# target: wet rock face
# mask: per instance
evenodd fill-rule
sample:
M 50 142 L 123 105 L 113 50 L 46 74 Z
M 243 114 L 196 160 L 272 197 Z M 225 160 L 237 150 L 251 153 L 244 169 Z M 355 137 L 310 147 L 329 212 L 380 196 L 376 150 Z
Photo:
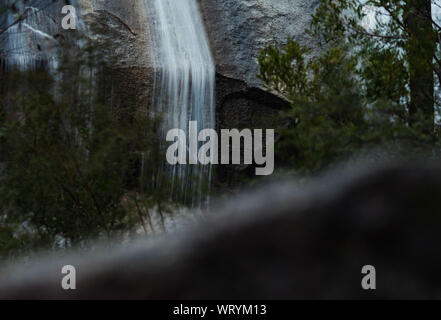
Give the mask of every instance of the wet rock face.
M 95 36 L 105 38 L 109 38 L 108 56 L 116 63 L 116 67 L 132 67 L 136 66 L 147 67 L 152 65 L 149 53 L 151 44 L 148 40 L 148 31 L 147 18 L 144 1 L 143 0 L 121 1 L 97 0 L 80 0 L 82 15 L 88 24 L 94 23 L 98 30 Z
M 297 186 L 292 182 L 280 182 L 242 195 L 222 206 L 200 225 L 181 235 L 170 235 L 162 240 L 138 243 L 127 248 L 101 248 L 89 253 L 80 253 L 44 258 L 26 267 L 12 266 L 0 271 L 0 298 L 110 298 L 173 299 L 256 299 L 331 298 L 439 298 L 441 294 L 441 255 L 441 219 L 439 205 L 441 190 L 441 168 L 439 164 L 418 161 L 367 167 L 364 163 L 349 169 L 341 169 L 306 186 Z M 65 291 L 61 289 L 61 267 L 67 264 L 77 267 L 77 291 Z M 365 264 L 375 266 L 377 275 L 376 290 L 364 291 L 361 286 L 362 268 Z
M 216 88 L 217 128 L 263 127 L 261 119 L 270 117 L 278 110 L 288 107 L 286 103 L 262 90 L 262 85 L 256 76 L 259 70 L 257 59 L 260 49 L 276 40 L 283 41 L 290 35 L 301 41 L 305 39 L 303 32 L 318 1 L 283 0 L 285 1 L 253 0 L 240 1 L 232 0 L 199 0 L 206 27 L 217 69 Z M 153 83 L 153 72 L 150 52 L 152 43 L 149 35 L 148 10 L 149 1 L 138 0 L 134 1 L 113 1 L 95 0 L 91 2 L 83 1 L 83 10 L 86 16 L 103 26 L 101 37 L 110 37 L 112 45 L 108 49 L 108 55 L 115 60 L 114 68 L 118 69 L 117 77 L 112 79 L 113 87 L 106 84 L 106 95 L 111 96 L 112 92 L 120 92 L 123 88 L 127 88 L 126 96 L 133 93 L 138 104 L 150 105 L 152 101 Z M 117 97 L 111 101 L 127 101 L 127 99 Z M 136 70 L 134 74 L 131 70 Z
M 288 104 L 282 100 L 268 93 L 264 94 L 263 84 L 257 77 L 259 70 L 258 59 L 261 49 L 277 41 L 283 43 L 289 36 L 305 44 L 310 43 L 303 30 L 309 26 L 311 16 L 320 1 L 312 0 L 198 0 L 209 37 L 218 75 L 216 80 L 217 122 L 217 128 L 276 128 L 280 127 L 271 123 L 271 118 L 281 109 L 289 108 Z M 223 166 L 218 169 L 217 176 L 222 183 L 233 184 L 237 177 L 248 176 L 247 171 L 252 169 L 232 166 Z
M 0 70 L 5 70 L 11 68 L 19 68 L 26 65 L 35 68 L 46 67 L 50 62 L 53 52 L 54 39 L 60 32 L 62 15 L 61 10 L 64 1 L 58 1 L 44 0 L 36 2 L 21 0 L 19 1 L 13 1 L 14 5 L 4 12 L 0 13 Z M 3 8 L 12 3 L 5 0 L 0 0 L 0 7 Z M 19 23 L 17 19 L 18 15 L 26 18 Z
M 151 107 L 153 88 L 153 67 L 150 54 L 151 43 L 148 39 L 148 26 L 144 0 L 122 1 L 95 0 L 91 1 L 81 0 L 81 9 L 84 19 L 92 28 L 96 39 L 105 43 L 103 55 L 108 58 L 109 68 L 102 72 L 101 77 L 100 93 L 112 108 L 130 109 Z
M 151 96 L 153 84 L 153 75 L 148 36 L 146 11 L 144 0 L 119 1 L 107 0 L 77 0 L 72 2 L 77 11 L 79 18 L 77 22 L 77 28 L 83 32 L 87 26 L 88 35 L 98 43 L 106 43 L 100 46 L 101 54 L 108 60 L 109 68 L 97 76 L 100 82 L 100 93 L 112 108 L 123 108 L 148 107 L 151 103 Z M 32 15 L 13 31 L 19 31 L 19 36 L 6 33 L 0 36 L 0 69 L 19 62 L 25 67 L 44 67 L 55 61 L 55 55 L 50 50 L 50 45 L 55 46 L 57 37 L 61 33 L 65 36 L 78 31 L 74 30 L 62 30 L 61 21 L 64 16 L 61 12 L 61 8 L 65 5 L 65 1 L 59 0 L 54 1 L 50 0 L 38 1 L 37 7 L 30 7 L 30 1 L 24 1 L 19 2 L 18 11 L 29 14 L 35 9 L 37 13 Z M 0 15 L 0 27 L 6 24 L 8 19 L 7 15 Z M 18 43 L 11 44 L 11 39 Z M 28 23 L 33 29 L 26 27 Z M 38 33 L 40 30 L 45 36 Z M 49 37 L 56 38 L 51 41 Z
M 284 41 L 289 35 L 301 41 L 306 40 L 303 31 L 309 22 L 310 16 L 318 1 L 292 0 L 271 1 L 267 0 L 199 0 L 218 74 L 224 76 L 215 93 L 222 100 L 227 99 L 232 90 L 224 91 L 225 79 L 231 79 L 230 87 L 241 81 L 236 91 L 242 91 L 242 83 L 249 88 L 256 88 L 262 85 L 256 76 L 259 71 L 257 61 L 259 50 L 274 41 Z M 87 24 L 93 23 L 99 30 L 93 35 L 98 39 L 108 40 L 109 44 L 104 53 L 112 62 L 112 68 L 118 70 L 118 76 L 112 79 L 114 91 L 119 91 L 127 85 L 128 90 L 127 94 L 135 94 L 134 100 L 145 106 L 151 104 L 152 99 L 153 73 L 151 57 L 151 44 L 148 11 L 149 1 L 142 0 L 124 1 L 102 0 L 78 0 L 73 3 L 79 8 L 80 14 Z M 47 19 L 47 23 L 41 23 L 41 30 L 53 36 L 61 26 L 61 7 L 65 2 L 60 0 L 43 10 L 42 17 Z M 44 45 L 47 41 L 40 39 L 27 29 L 30 37 L 39 40 L 29 43 L 30 52 L 40 60 L 44 60 L 46 54 Z M 227 122 L 230 116 L 226 114 L 219 120 L 229 128 L 235 127 L 235 122 Z M 252 105 L 253 101 L 244 98 L 242 101 Z M 117 97 L 112 102 L 126 99 Z M 108 92 L 112 92 L 112 88 L 107 84 Z M 141 90 L 132 90 L 137 86 Z M 267 107 L 271 109 L 273 107 L 270 103 Z M 146 89 L 145 94 L 140 91 Z
M 227 77 L 245 81 L 251 87 L 260 86 L 261 82 L 256 77 L 259 71 L 257 60 L 260 50 L 275 41 L 285 42 L 288 36 L 306 44 L 307 39 L 304 33 L 304 29 L 309 26 L 311 15 L 319 2 L 319 0 L 236 0 L 198 0 L 206 23 L 208 35 L 211 42 L 214 57 L 216 61 L 217 71 Z

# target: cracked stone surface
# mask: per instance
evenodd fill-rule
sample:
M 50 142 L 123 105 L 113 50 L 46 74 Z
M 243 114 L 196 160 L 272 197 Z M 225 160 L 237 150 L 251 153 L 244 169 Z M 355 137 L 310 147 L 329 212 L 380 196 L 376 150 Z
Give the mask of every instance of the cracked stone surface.
M 304 34 L 304 29 L 309 26 L 311 16 L 320 0 L 206 0 L 198 0 L 205 23 L 218 73 L 227 77 L 243 81 L 250 87 L 262 87 L 262 83 L 257 77 L 259 70 L 257 59 L 261 49 L 274 42 L 284 42 L 289 36 L 305 44 L 309 43 L 309 38 Z M 82 0 L 84 11 L 106 20 L 109 26 L 121 35 L 114 40 L 114 54 L 118 54 L 122 65 L 133 66 L 146 66 L 151 67 L 149 34 L 148 25 L 148 11 L 145 6 L 149 6 L 149 0 L 116 1 L 112 0 L 96 0 L 90 1 Z
M 151 67 L 149 42 L 148 37 L 147 19 L 146 14 L 145 5 L 143 0 L 120 1 L 110 0 L 81 0 L 81 12 L 86 20 L 97 22 L 102 27 L 100 37 L 111 37 L 111 45 L 109 49 L 109 54 L 115 59 L 115 63 L 120 67 Z
M 311 15 L 319 3 L 319 0 L 224 0 L 199 0 L 200 6 L 203 13 L 214 56 L 217 66 L 217 71 L 225 76 L 245 81 L 250 86 L 262 86 L 261 82 L 256 78 L 259 71 L 257 60 L 260 50 L 266 46 L 276 41 L 281 42 L 285 41 L 289 36 L 305 44 L 309 42 L 304 33 L 304 29 L 309 26 Z
M 283 42 L 290 36 L 303 43 L 309 43 L 304 31 L 309 24 L 311 15 L 320 0 L 198 0 L 204 20 L 218 74 L 216 91 L 218 114 L 218 119 L 224 127 L 235 127 L 239 122 L 249 127 L 253 126 L 249 119 L 251 114 L 258 113 L 264 115 L 267 108 L 259 108 L 262 104 L 255 90 L 250 90 L 246 88 L 263 88 L 262 83 L 257 77 L 259 70 L 257 59 L 261 49 L 276 41 Z M 138 107 L 152 107 L 153 68 L 149 24 L 149 6 L 152 0 L 132 0 L 128 1 L 112 0 L 76 0 L 76 4 L 80 9 L 80 13 L 86 24 L 93 22 L 101 29 L 93 35 L 97 39 L 109 40 L 109 44 L 106 48 L 104 54 L 111 62 L 111 73 L 103 85 L 103 92 L 112 107 L 125 107 L 129 104 Z M 278 103 L 264 102 L 265 107 L 279 109 Z M 53 13 L 56 17 L 61 18 L 60 10 L 56 9 Z M 43 26 L 42 30 L 51 34 L 50 30 Z M 57 8 L 64 2 L 59 0 Z M 229 109 L 225 103 L 235 107 Z

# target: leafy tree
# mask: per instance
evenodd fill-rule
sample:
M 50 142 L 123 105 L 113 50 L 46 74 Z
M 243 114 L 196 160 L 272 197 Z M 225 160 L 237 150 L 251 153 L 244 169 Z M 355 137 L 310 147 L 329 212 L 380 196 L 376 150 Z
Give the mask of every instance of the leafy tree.
M 357 0 L 322 0 L 312 19 L 311 27 L 307 31 L 318 48 L 315 52 L 291 39 L 284 45 L 272 45 L 262 51 L 259 61 L 261 68 L 260 77 L 266 84 L 269 90 L 274 90 L 283 95 L 291 102 L 292 108 L 281 115 L 288 125 L 280 131 L 282 137 L 279 152 L 299 170 L 314 171 L 332 164 L 337 160 L 350 157 L 356 152 L 386 143 L 397 148 L 397 152 L 418 152 L 429 151 L 433 155 L 437 149 L 439 128 L 435 121 L 435 113 L 439 108 L 433 91 L 440 81 L 433 76 L 438 73 L 439 45 L 437 41 L 438 26 L 432 18 L 430 1 L 416 0 L 401 1 L 395 0 L 367 0 L 361 2 Z M 376 25 L 366 26 L 366 18 L 374 13 L 376 18 Z

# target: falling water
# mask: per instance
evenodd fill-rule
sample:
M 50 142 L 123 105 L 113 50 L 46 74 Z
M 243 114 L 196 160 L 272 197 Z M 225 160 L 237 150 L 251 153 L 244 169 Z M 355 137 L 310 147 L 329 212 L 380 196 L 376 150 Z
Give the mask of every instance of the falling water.
M 170 129 L 181 129 L 185 131 L 188 138 L 189 126 L 189 121 L 198 121 L 198 131 L 210 128 L 215 130 L 215 104 L 214 100 L 215 80 L 215 69 L 205 29 L 196 0 L 146 0 L 147 8 L 151 9 L 154 47 L 153 57 L 154 55 L 156 81 L 155 86 L 156 92 L 154 102 L 157 109 L 163 116 L 163 136 Z M 208 200 L 208 194 L 211 181 L 211 168 L 207 166 L 195 165 L 167 166 L 172 182 L 172 190 L 178 191 L 178 197 L 195 206 L 201 206 L 204 200 Z

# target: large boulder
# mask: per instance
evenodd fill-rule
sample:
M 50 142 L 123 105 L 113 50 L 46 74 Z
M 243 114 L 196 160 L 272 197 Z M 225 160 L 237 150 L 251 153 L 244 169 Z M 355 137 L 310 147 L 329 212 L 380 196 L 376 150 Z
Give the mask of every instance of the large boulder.
M 91 251 L 45 257 L 24 266 L 15 264 L 0 271 L 0 298 L 72 298 L 199 299 L 271 299 L 316 298 L 439 298 L 441 294 L 441 243 L 439 198 L 441 194 L 441 166 L 437 163 L 412 161 L 374 166 L 363 163 L 351 168 L 342 168 L 305 186 L 290 182 L 279 182 L 242 195 L 222 206 L 201 224 L 182 233 L 155 240 L 144 240 L 126 247 L 98 247 Z M 62 265 L 76 266 L 77 290 L 64 291 L 61 287 Z M 376 267 L 376 290 L 365 291 L 362 287 L 362 268 L 368 265 Z

